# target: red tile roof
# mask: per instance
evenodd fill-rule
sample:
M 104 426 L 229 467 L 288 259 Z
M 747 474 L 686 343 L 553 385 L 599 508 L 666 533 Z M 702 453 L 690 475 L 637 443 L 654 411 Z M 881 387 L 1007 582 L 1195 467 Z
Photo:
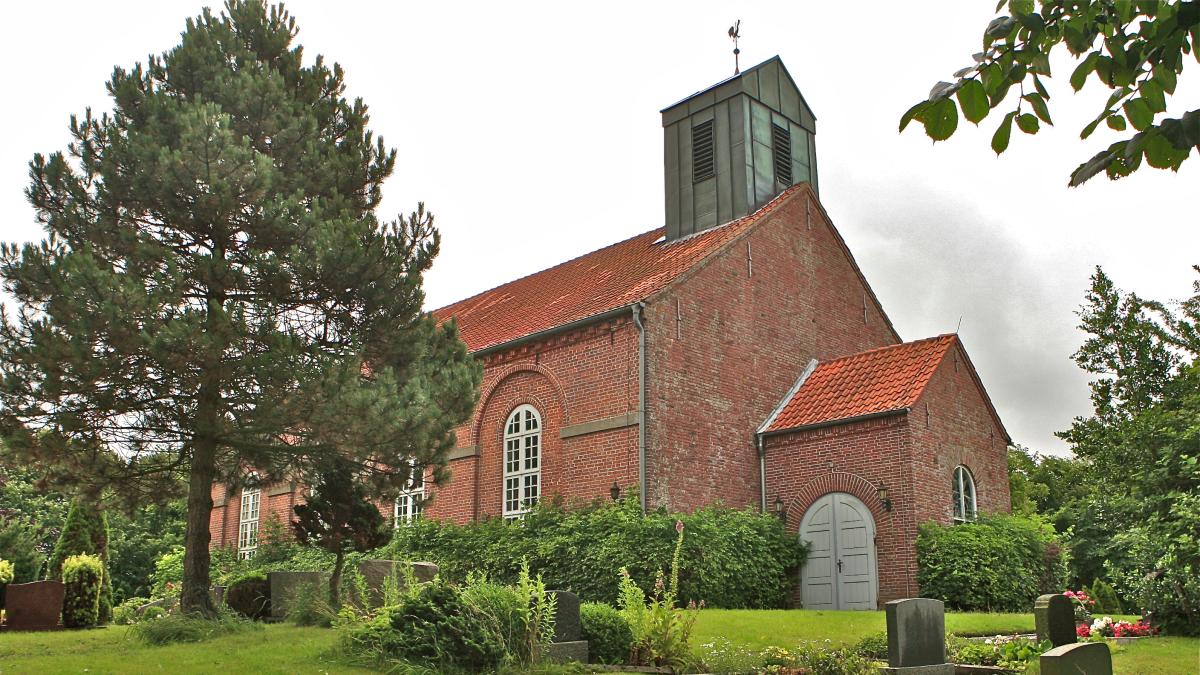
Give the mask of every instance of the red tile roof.
M 771 432 L 842 421 L 869 415 L 906 409 L 914 405 L 948 351 L 958 338 L 952 333 L 931 338 L 884 347 L 820 363 L 785 404 L 764 431 Z
M 661 241 L 665 229 L 659 228 L 433 311 L 440 322 L 455 316 L 463 340 L 472 352 L 503 344 L 520 338 L 598 315 L 646 299 L 772 212 L 791 195 L 801 190 L 805 184 L 799 184 L 785 191 L 753 214 L 712 229 L 670 242 Z

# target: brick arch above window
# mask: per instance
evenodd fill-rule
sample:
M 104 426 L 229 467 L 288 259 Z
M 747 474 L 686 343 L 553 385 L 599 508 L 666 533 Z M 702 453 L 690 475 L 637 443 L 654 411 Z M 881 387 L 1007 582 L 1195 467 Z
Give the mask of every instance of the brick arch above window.
M 798 532 L 801 520 L 809 508 L 824 495 L 834 492 L 848 493 L 862 501 L 870 510 L 874 519 L 877 524 L 891 514 L 884 509 L 875 485 L 865 478 L 857 474 L 835 471 L 814 478 L 800 488 L 794 497 L 787 503 L 785 511 L 785 525 L 788 532 Z
M 513 400 L 507 408 L 506 415 L 519 405 L 525 404 L 532 405 L 544 414 L 551 404 L 561 412 L 561 425 L 565 426 L 572 423 L 565 402 L 564 390 L 559 380 L 552 372 L 538 364 L 513 364 L 502 369 L 492 384 L 485 386 L 475 410 L 471 428 L 474 444 L 481 443 L 485 434 L 491 432 L 482 429 L 486 410 L 497 392 L 514 377 L 522 373 L 534 373 L 545 378 L 554 393 L 555 401 L 544 401 L 537 397 L 523 395 Z

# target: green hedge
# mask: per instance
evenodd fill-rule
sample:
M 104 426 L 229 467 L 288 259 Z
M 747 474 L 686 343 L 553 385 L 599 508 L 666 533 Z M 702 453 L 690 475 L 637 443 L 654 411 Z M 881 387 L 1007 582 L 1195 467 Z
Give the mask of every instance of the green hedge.
M 981 518 L 978 522 L 948 526 L 931 522 L 920 525 L 917 543 L 918 563 L 918 582 L 922 596 L 943 600 L 950 609 L 973 611 L 1031 612 L 1036 596 L 1045 593 L 1058 593 L 1064 589 L 1067 577 L 1066 554 L 1052 527 L 1036 518 L 998 515 Z
M 266 574 L 259 572 L 250 572 L 236 579 L 232 579 L 225 592 L 225 604 L 237 613 L 244 617 L 255 620 L 267 619 L 271 613 L 270 586 Z
M 751 511 L 712 506 L 689 514 L 670 514 L 661 510 L 642 516 L 636 496 L 617 502 L 600 502 L 569 510 L 558 504 L 542 504 L 518 524 L 495 518 L 462 526 L 433 520 L 420 520 L 409 527 L 400 528 L 381 555 L 395 559 L 437 562 L 443 577 L 460 583 L 474 569 L 501 583 L 514 583 L 522 560 L 528 560 L 533 573 L 542 575 L 548 588 L 574 591 L 584 601 L 613 603 L 616 599 L 620 567 L 625 567 L 648 592 L 658 570 L 668 568 L 676 539 L 675 520 L 684 522 L 686 535 L 682 555 L 679 600 L 702 602 L 711 607 L 738 608 L 783 608 L 791 591 L 791 574 L 803 560 L 803 550 L 795 536 L 787 534 L 778 519 Z
M 590 663 L 609 664 L 624 664 L 629 660 L 633 638 L 632 631 L 629 624 L 619 610 L 609 605 L 601 603 L 585 603 L 580 605 L 580 619 L 583 638 L 589 642 L 589 659 Z
M 102 561 L 99 557 L 87 554 L 70 556 L 62 563 L 62 579 L 65 586 L 65 592 L 62 616 L 63 626 L 69 628 L 83 628 L 97 625 L 100 617 L 100 599 L 104 573 Z

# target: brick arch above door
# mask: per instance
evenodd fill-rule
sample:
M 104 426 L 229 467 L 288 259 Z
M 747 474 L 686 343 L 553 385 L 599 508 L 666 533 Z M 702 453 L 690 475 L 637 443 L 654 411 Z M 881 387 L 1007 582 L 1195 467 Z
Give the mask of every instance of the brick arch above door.
M 858 498 L 867 506 L 877 524 L 889 518 L 891 513 L 884 509 L 883 503 L 879 498 L 876 486 L 860 475 L 847 472 L 833 471 L 812 479 L 801 487 L 796 494 L 786 505 L 784 514 L 786 529 L 790 532 L 798 533 L 801 520 L 810 507 L 824 495 L 834 492 L 848 493 Z

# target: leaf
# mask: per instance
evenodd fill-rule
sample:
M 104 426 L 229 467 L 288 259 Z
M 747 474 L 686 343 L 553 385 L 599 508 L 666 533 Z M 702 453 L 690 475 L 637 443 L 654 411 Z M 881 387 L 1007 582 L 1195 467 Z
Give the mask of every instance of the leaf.
M 1015 15 L 1020 16 L 1032 13 L 1034 10 L 1034 4 L 1033 0 L 1010 0 L 1008 4 L 1011 12 Z
M 1048 124 L 1053 124 L 1049 114 L 1048 107 L 1043 98 L 1034 92 L 1025 96 L 1025 100 L 1029 101 L 1037 116 L 1043 121 Z
M 1149 127 L 1153 122 L 1154 114 L 1150 109 L 1145 100 L 1140 98 L 1135 98 L 1125 103 L 1124 108 L 1125 113 L 1131 125 L 1138 131 L 1143 131 Z
M 1144 145 L 1144 155 L 1147 163 L 1154 168 L 1178 170 L 1183 161 L 1187 159 L 1190 149 L 1178 149 L 1169 140 L 1159 133 L 1154 133 L 1149 135 Z
M 957 127 L 958 117 L 958 109 L 954 101 L 947 98 L 936 102 L 916 116 L 925 126 L 927 135 L 936 142 L 947 139 L 953 134 Z
M 913 106 L 903 114 L 900 121 L 899 130 L 902 133 L 911 120 L 932 104 L 927 100 L 926 100 L 920 102 Z
M 1043 84 L 1040 78 L 1035 74 L 1033 77 L 1033 81 L 1037 92 L 1044 100 L 1048 100 L 1051 98 Z
M 977 80 L 967 80 L 955 94 L 962 109 L 963 116 L 976 125 L 985 118 L 990 110 L 987 97 L 982 83 Z
M 1002 154 L 1008 147 L 1010 140 L 1012 123 L 1017 113 L 1015 111 L 1007 113 L 993 136 L 991 143 L 992 150 L 998 155 Z
M 961 81 L 952 83 L 940 81 L 931 88 L 928 96 L 928 100 L 935 101 L 948 98 L 953 93 L 959 89 L 963 84 Z
M 1139 88 L 1139 92 L 1149 108 L 1153 113 L 1166 112 L 1166 102 L 1162 87 L 1156 80 L 1152 79 L 1142 82 Z
M 1118 131 L 1124 131 L 1126 128 L 1126 120 L 1119 114 L 1114 113 L 1106 118 L 1107 125 L 1112 129 Z
M 1098 53 L 1099 52 L 1091 52 L 1074 71 L 1070 77 L 1070 84 L 1075 91 L 1079 91 L 1084 85 L 1089 74 L 1095 69 Z
M 1020 115 L 1017 119 L 1017 125 L 1024 133 L 1031 134 L 1036 134 L 1039 129 L 1039 122 L 1037 117 L 1032 114 L 1027 113 Z
M 1177 75 L 1174 68 L 1162 63 L 1160 63 L 1154 66 L 1154 73 L 1153 77 L 1167 94 L 1174 94 L 1177 83 Z
M 1200 145 L 1200 110 L 1195 110 L 1184 114 L 1181 119 L 1163 119 L 1159 126 L 1161 134 L 1171 142 L 1174 147 L 1181 149 L 1189 149 Z
M 977 70 L 977 66 L 970 66 L 957 70 L 952 76 L 956 78 L 962 78 L 973 72 Z
M 1071 178 L 1068 184 L 1071 187 L 1078 187 L 1101 171 L 1106 169 L 1117 155 L 1117 151 L 1113 149 L 1118 145 L 1124 146 L 1124 142 L 1122 142 L 1110 147 L 1110 149 L 1098 153 L 1086 162 L 1082 164 L 1071 174 Z
M 1014 18 L 1007 16 L 1003 16 L 995 18 L 989 23 L 985 30 L 983 44 L 985 50 L 994 41 L 1009 35 L 1016 23 Z
M 1092 121 L 1081 131 L 1080 138 L 1085 139 L 1091 135 L 1098 126 L 1100 122 L 1106 118 L 1111 112 L 1111 110 L 1106 110 L 1103 114 Z

